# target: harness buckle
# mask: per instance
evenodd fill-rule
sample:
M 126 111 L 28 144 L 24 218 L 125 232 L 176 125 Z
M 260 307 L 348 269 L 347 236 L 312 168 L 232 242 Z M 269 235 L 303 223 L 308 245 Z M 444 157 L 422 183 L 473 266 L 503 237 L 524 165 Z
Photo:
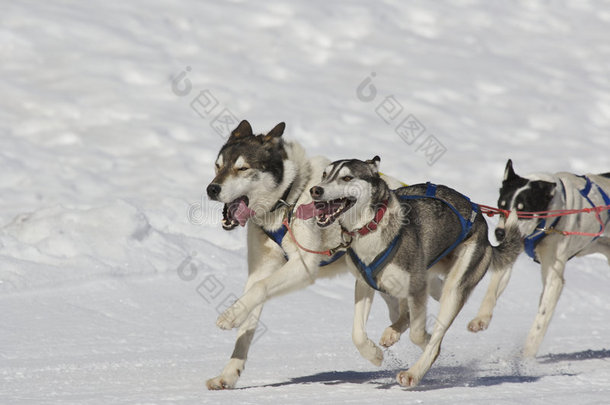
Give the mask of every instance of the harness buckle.
M 563 235 L 563 232 L 556 229 L 557 228 L 552 227 L 548 228 L 544 227 L 542 228 L 538 227 L 534 229 L 537 231 L 544 232 L 544 234 L 548 235 L 554 233 Z
M 344 242 L 334 248 L 329 249 L 328 251 L 330 255 L 330 256 L 334 256 L 338 251 L 348 248 L 351 244 L 351 241 L 346 243 Z
M 337 246 L 328 250 L 331 256 L 332 256 L 340 250 L 347 249 L 351 244 L 353 240 L 353 236 L 352 238 L 350 234 L 350 239 L 348 240 L 345 239 L 345 233 L 342 233 L 342 242 Z
M 476 217 L 478 213 L 478 211 L 472 210 L 470 218 L 469 222 L 470 220 L 471 224 L 472 222 L 473 224 L 476 219 Z
M 280 208 L 278 207 L 284 206 L 290 209 L 292 209 L 293 208 L 295 204 L 291 204 L 282 199 L 280 199 L 276 202 L 276 206 L 275 209 Z
M 544 229 L 544 231 L 546 234 L 550 234 L 554 233 L 564 235 L 564 232 L 560 231 L 555 228 L 547 228 L 549 229 Z
M 374 218 L 371 222 L 367 223 L 367 225 L 365 226 L 368 230 L 369 232 L 373 232 L 377 229 L 378 225 Z

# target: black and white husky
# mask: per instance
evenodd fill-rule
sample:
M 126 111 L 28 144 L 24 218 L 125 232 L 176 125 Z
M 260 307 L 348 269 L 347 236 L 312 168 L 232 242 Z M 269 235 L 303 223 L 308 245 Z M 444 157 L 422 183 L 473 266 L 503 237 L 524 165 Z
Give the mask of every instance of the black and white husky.
M 217 324 L 222 329 L 239 328 L 234 350 L 229 361 L 220 375 L 207 381 L 208 389 L 224 389 L 234 387 L 242 372 L 264 302 L 269 298 L 308 286 L 319 277 L 331 277 L 348 270 L 345 257 L 338 254 L 330 258 L 298 249 L 290 237 L 284 237 L 288 229 L 282 224 L 292 214 L 294 206 L 311 202 L 308 190 L 315 184 L 330 161 L 323 157 L 308 158 L 300 145 L 294 142 L 285 142 L 282 137 L 285 127 L 284 123 L 279 124 L 265 135 L 254 135 L 248 122 L 243 120 L 232 133 L 219 153 L 215 164 L 216 176 L 207 188 L 208 198 L 224 203 L 222 225 L 226 231 L 247 223 L 248 273 L 244 296 L 218 317 Z M 322 229 L 306 221 L 292 221 L 292 229 L 297 240 L 311 249 L 322 250 L 342 245 L 342 237 L 338 225 Z M 390 312 L 390 320 L 395 321 L 398 317 L 398 301 L 385 296 Z M 401 184 L 392 178 L 387 180 L 397 187 Z
M 528 255 L 541 264 L 543 288 L 536 317 L 527 337 L 523 353 L 526 356 L 535 356 L 543 339 L 564 285 L 563 275 L 566 262 L 576 256 L 582 256 L 594 253 L 601 253 L 607 257 L 610 265 L 610 233 L 607 228 L 600 237 L 584 236 L 565 236 L 557 231 L 575 231 L 593 234 L 599 233 L 610 222 L 610 211 L 600 212 L 599 220 L 594 213 L 575 214 L 554 218 L 543 219 L 537 218 L 519 220 L 519 227 L 524 238 L 525 250 Z M 525 177 L 518 176 L 513 169 L 512 160 L 507 161 L 498 203 L 501 209 L 534 212 L 553 210 L 578 209 L 610 205 L 610 173 L 600 175 L 590 174 L 581 176 L 565 172 L 553 174 L 538 174 Z M 486 329 L 489 324 L 496 301 L 505 288 L 510 278 L 511 268 L 506 268 L 504 272 L 498 272 L 492 275 L 489 287 L 478 314 L 469 324 L 469 329 L 474 332 Z M 495 233 L 498 240 L 502 240 L 506 234 L 504 220 L 501 219 Z
M 516 217 L 512 215 L 507 224 L 505 241 L 497 247 L 492 247 L 487 238 L 487 225 L 476 204 L 455 190 L 441 185 L 423 184 L 392 190 L 378 175 L 379 157 L 365 162 L 356 159 L 337 161 L 327 166 L 322 175 L 322 181 L 310 190 L 314 201 L 316 221 L 323 230 L 339 222 L 343 232 L 353 238 L 348 249 L 350 268 L 356 276 L 355 311 L 353 330 L 353 341 L 363 356 L 374 362 L 383 353 L 367 336 L 365 328 L 375 288 L 400 299 L 400 319 L 383 332 L 386 343 L 392 343 L 410 326 L 410 340 L 423 349 L 423 354 L 411 368 L 398 374 L 396 379 L 401 385 L 409 387 L 416 386 L 438 356 L 442 339 L 472 290 L 490 267 L 500 270 L 510 267 L 522 249 Z M 426 304 L 429 279 L 439 273 L 445 278 L 440 299 L 440 310 L 431 335 L 426 332 Z

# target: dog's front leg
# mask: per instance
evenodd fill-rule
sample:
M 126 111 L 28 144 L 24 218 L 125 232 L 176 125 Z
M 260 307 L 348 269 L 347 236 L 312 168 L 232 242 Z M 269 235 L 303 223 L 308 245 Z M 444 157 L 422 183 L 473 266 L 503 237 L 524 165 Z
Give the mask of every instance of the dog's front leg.
M 475 333 L 487 329 L 490 323 L 496 303 L 498 299 L 505 289 L 510 279 L 512 271 L 512 267 L 498 270 L 493 269 L 491 272 L 491 277 L 489 285 L 477 315 L 474 319 L 469 322 L 468 326 L 468 330 Z
M 246 320 L 253 309 L 270 298 L 303 288 L 314 283 L 318 272 L 321 255 L 305 254 L 302 255 L 292 255 L 291 259 L 278 270 L 268 277 L 254 283 L 251 288 L 230 307 L 223 312 L 217 319 L 217 326 L 226 330 L 238 327 Z
M 541 260 L 543 283 L 543 291 L 541 295 L 538 311 L 534 322 L 528 334 L 524 348 L 523 355 L 527 357 L 534 357 L 537 352 L 546 332 L 564 285 L 564 280 L 563 276 L 566 260 L 562 258 L 549 255 L 542 255 Z
M 283 253 L 266 237 L 258 227 L 248 225 L 248 278 L 244 290 L 249 291 L 255 283 L 281 268 L 285 261 Z M 263 307 L 262 303 L 254 309 L 239 330 L 232 355 L 221 374 L 207 381 L 207 388 L 213 390 L 228 389 L 233 388 L 244 369 L 250 347 L 258 325 L 259 317 Z
M 377 366 L 381 366 L 383 359 L 383 352 L 375 343 L 368 338 L 366 331 L 366 325 L 369 315 L 375 291 L 363 281 L 357 278 L 355 288 L 355 305 L 352 335 L 353 342 L 363 357 Z
M 253 310 L 245 323 L 240 327 L 235 345 L 234 350 L 229 361 L 219 376 L 212 378 L 207 381 L 207 385 L 208 389 L 213 390 L 230 389 L 234 387 L 241 374 L 244 369 L 249 349 L 253 339 L 263 305 L 260 305 Z

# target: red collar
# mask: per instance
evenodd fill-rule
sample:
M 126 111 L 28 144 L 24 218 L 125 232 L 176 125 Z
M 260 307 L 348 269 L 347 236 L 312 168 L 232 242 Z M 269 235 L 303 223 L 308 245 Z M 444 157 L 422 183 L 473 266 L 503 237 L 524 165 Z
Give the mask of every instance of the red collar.
M 353 236 L 357 233 L 362 236 L 364 236 L 376 230 L 380 221 L 381 221 L 388 207 L 388 200 L 385 200 L 376 212 L 375 216 L 372 221 L 371 221 L 363 227 L 355 231 L 351 232 L 345 232 Z

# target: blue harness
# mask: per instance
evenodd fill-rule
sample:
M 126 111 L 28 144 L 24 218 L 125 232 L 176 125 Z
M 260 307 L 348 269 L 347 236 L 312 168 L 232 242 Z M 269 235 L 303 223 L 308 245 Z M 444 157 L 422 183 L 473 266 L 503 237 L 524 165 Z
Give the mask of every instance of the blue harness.
M 283 250 L 282 246 L 282 242 L 287 232 L 286 226 L 282 224 L 281 227 L 274 231 L 268 231 L 263 228 L 263 232 L 281 248 L 284 253 L 285 260 L 288 260 L 288 256 L 286 254 Z M 319 266 L 322 267 L 330 264 L 334 262 L 340 258 L 345 254 L 345 251 L 338 251 L 332 256 L 328 259 L 320 262 Z
M 404 195 L 394 194 L 402 201 L 417 199 L 432 198 L 440 201 L 447 205 L 456 215 L 461 225 L 462 229 L 460 234 L 453 244 L 446 249 L 427 266 L 427 269 L 431 267 L 447 255 L 460 243 L 464 240 L 470 231 L 479 209 L 478 205 L 470 201 L 468 197 L 462 196 L 471 203 L 472 209 L 471 215 L 468 219 L 464 218 L 456 208 L 448 202 L 436 196 L 437 185 L 428 182 L 425 195 Z M 369 286 L 376 290 L 380 291 L 376 281 L 378 275 L 392 259 L 398 250 L 397 247 L 402 236 L 402 232 L 399 231 L 397 235 L 385 250 L 375 257 L 373 261 L 367 265 L 359 258 L 352 248 L 347 249 L 348 254 Z
M 540 263 L 536 256 L 535 249 L 538 244 L 548 235 L 547 230 L 554 228 L 559 221 L 561 217 L 557 217 L 548 228 L 545 227 L 546 223 L 546 218 L 541 219 L 537 225 L 535 231 L 524 239 L 524 249 L 528 256 L 532 258 L 535 262 Z M 578 176 L 586 180 L 585 187 L 581 190 L 579 190 L 580 194 L 587 200 L 592 207 L 596 206 L 590 198 L 589 195 L 592 189 L 593 183 L 587 176 Z M 599 185 L 595 184 L 606 205 L 610 205 L 610 198 L 604 190 Z M 563 190 L 565 198 L 565 186 Z M 600 230 L 603 228 L 600 224 Z M 594 241 L 597 237 L 593 239 Z

